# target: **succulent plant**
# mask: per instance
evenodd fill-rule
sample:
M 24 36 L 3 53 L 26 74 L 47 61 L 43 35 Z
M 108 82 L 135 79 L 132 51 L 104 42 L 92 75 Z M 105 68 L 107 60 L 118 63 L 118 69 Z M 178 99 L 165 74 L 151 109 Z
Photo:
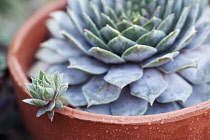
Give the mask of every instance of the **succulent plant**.
M 29 76 L 41 69 L 50 73 L 59 70 L 65 74 L 64 81 L 69 83 L 70 87 L 65 97 L 69 99 L 71 105 L 83 110 L 96 113 L 127 116 L 162 113 L 183 108 L 198 103 L 202 102 L 210 98 L 210 70 L 209 66 L 210 60 L 209 56 L 210 50 L 208 45 L 203 44 L 210 32 L 210 22 L 205 20 L 204 15 L 209 7 L 206 0 L 101 0 L 72 0 L 68 2 L 67 11 L 57 11 L 52 13 L 50 18 L 47 22 L 47 26 L 52 37 L 47 41 L 41 44 L 41 47 L 35 56 L 38 60 L 29 71 Z
M 63 109 L 63 106 L 65 106 L 69 104 L 69 100 L 62 96 L 66 93 L 66 92 L 68 88 L 68 84 L 67 83 L 63 83 L 63 74 L 59 74 L 59 72 L 56 72 L 51 76 L 46 75 L 44 72 L 40 71 L 38 75 L 34 78 L 32 78 L 32 83 L 29 83 L 25 84 L 25 85 L 32 96 L 34 98 L 30 99 L 26 99 L 22 101 L 31 105 L 38 106 L 40 107 L 37 113 L 37 118 L 47 112 L 48 116 L 51 120 L 52 122 L 54 115 L 54 110 L 59 110 Z

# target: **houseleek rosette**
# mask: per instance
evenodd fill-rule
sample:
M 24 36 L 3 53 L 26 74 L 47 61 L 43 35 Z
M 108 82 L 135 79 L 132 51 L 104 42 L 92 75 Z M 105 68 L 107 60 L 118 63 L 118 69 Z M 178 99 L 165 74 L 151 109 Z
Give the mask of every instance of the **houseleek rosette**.
M 52 75 L 46 75 L 44 72 L 40 71 L 39 74 L 36 75 L 36 77 L 32 78 L 32 83 L 26 83 L 25 85 L 27 89 L 32 96 L 34 98 L 30 99 L 24 99 L 23 102 L 24 102 L 31 105 L 37 106 L 40 108 L 39 109 L 36 116 L 39 117 L 44 114 L 47 113 L 48 116 L 51 120 L 52 122 L 54 115 L 54 111 L 63 109 L 63 107 L 69 104 L 69 100 L 62 96 L 66 93 L 66 92 L 68 88 L 68 83 L 63 83 L 63 74 L 59 74 L 59 72 L 56 72 Z
M 210 98 L 210 87 L 207 82 L 210 82 L 210 49 L 208 45 L 203 45 L 203 43 L 210 33 L 210 23 L 202 16 L 208 8 L 206 0 L 143 0 L 139 1 L 135 0 L 70 0 L 67 7 L 67 12 L 61 11 L 56 11 L 51 14 L 52 18 L 47 21 L 47 26 L 53 38 L 41 44 L 41 48 L 36 55 L 39 61 L 35 63 L 30 72 L 32 74 L 41 69 L 50 73 L 59 70 L 65 74 L 64 80 L 71 85 L 65 97 L 69 99 L 71 105 L 87 111 L 96 113 L 126 116 L 161 113 L 179 109 L 185 107 L 204 101 Z

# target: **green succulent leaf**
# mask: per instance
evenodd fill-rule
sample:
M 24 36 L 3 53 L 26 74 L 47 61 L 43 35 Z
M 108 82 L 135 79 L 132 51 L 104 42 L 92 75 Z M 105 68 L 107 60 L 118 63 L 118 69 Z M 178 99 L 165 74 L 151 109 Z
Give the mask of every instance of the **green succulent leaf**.
M 44 89 L 45 91 L 44 87 L 41 86 L 41 83 L 37 85 L 36 88 L 36 92 L 42 97 L 44 93 Z
M 128 28 L 122 32 L 122 35 L 129 39 L 133 41 L 135 41 L 140 37 L 145 34 L 149 32 L 149 31 L 140 26 L 136 25 L 134 25 Z
M 182 29 L 182 28 L 184 25 L 187 19 L 187 17 L 190 11 L 191 7 L 190 6 L 188 7 L 184 7 L 184 9 L 183 9 L 181 14 L 174 29 Z
M 101 10 L 98 6 L 99 4 L 97 4 L 97 5 L 92 2 L 90 2 L 90 7 L 93 13 L 92 13 L 95 18 L 95 21 L 93 18 L 94 22 L 98 25 L 97 26 L 101 28 L 102 26 L 101 27 L 102 23 L 102 18 L 100 12 L 101 14 Z M 100 3 L 100 1 L 98 2 Z
M 55 26 L 55 27 L 59 26 L 58 27 L 58 29 L 54 31 L 57 31 L 52 34 L 52 35 L 56 37 L 58 36 L 62 36 L 58 38 L 63 39 L 65 38 L 61 35 L 58 33 L 62 30 L 66 30 L 67 31 L 73 36 L 81 37 L 81 34 L 78 34 L 78 30 L 75 30 L 75 27 L 73 23 L 69 17 L 69 15 L 64 11 L 56 11 L 51 13 L 50 12 L 50 16 L 51 16 L 53 20 L 52 22 L 55 22 L 51 25 L 55 25 L 54 24 L 58 26 Z M 64 21 L 66 22 L 63 22 Z
M 110 25 L 111 27 L 117 30 L 118 30 L 118 28 L 114 21 L 107 15 L 103 13 L 101 14 L 106 24 Z
M 49 102 L 50 101 L 45 101 L 37 99 L 33 99 L 32 102 L 37 106 L 44 106 L 48 104 Z
M 197 34 L 195 36 L 191 42 L 184 48 L 187 49 L 195 49 L 201 46 L 201 45 L 207 38 L 210 34 L 210 22 L 205 22 L 201 24 L 197 27 L 196 26 L 196 30 L 198 30 Z
M 187 18 L 184 28 L 185 32 L 186 31 L 192 26 L 195 25 L 198 18 L 199 18 L 198 15 L 199 17 L 200 8 L 200 4 L 197 0 L 197 2 L 195 2 L 191 5 L 191 9 L 192 9 L 194 10 L 190 10 L 190 11 Z
M 50 50 L 55 52 L 62 56 L 63 56 L 67 59 L 69 57 L 73 57 L 80 56 L 84 55 L 84 53 L 70 42 L 65 40 L 57 39 L 53 39 L 55 38 L 51 39 L 50 39 L 41 44 L 41 47 L 47 48 L 50 49 Z
M 51 121 L 53 121 L 54 114 L 54 110 L 50 111 L 47 111 L 47 114 Z
M 70 104 L 76 107 L 82 106 L 86 106 L 87 104 L 87 102 L 83 94 L 82 89 L 82 88 L 84 84 L 80 85 L 78 85 L 70 87 L 66 94 L 63 96 L 69 100 Z
M 117 30 L 108 25 L 107 25 L 101 29 L 100 32 L 103 37 L 103 39 L 104 37 L 106 41 L 109 41 L 116 37 L 121 33 Z
M 68 83 L 63 83 L 60 87 L 58 91 L 57 92 L 57 96 L 56 94 L 55 98 L 59 98 L 64 95 L 67 91 L 68 87 Z
M 160 18 L 161 14 L 161 8 L 163 7 L 159 6 L 157 7 L 156 8 L 152 16 L 152 17 L 156 17 Z
M 162 31 L 167 34 L 169 33 L 171 28 L 173 28 L 171 26 L 174 21 L 174 16 L 176 15 L 173 14 L 172 14 L 168 15 L 168 17 L 164 20 L 162 21 L 160 25 L 159 25 L 157 29 Z
M 165 64 L 158 68 L 165 73 L 173 73 L 183 69 L 190 68 L 197 68 L 199 61 L 200 60 L 199 57 L 189 55 L 186 53 L 181 53 L 181 54 L 177 56 L 174 60 L 175 61 L 171 61 Z
M 135 64 L 121 64 L 123 65 L 112 66 L 109 70 L 107 74 L 105 75 L 104 80 L 111 84 L 112 84 L 122 89 L 122 88 L 131 83 L 135 81 L 136 81 L 142 77 L 143 73 L 143 71 L 139 65 Z M 129 73 L 129 71 L 132 71 L 132 73 Z
M 61 84 L 63 80 L 63 74 L 59 74 L 59 72 L 55 72 L 53 75 L 53 79 L 55 83 L 56 90 L 58 90 L 59 89 Z
M 55 105 L 55 100 L 51 100 L 53 101 L 50 101 L 48 105 L 47 104 L 46 108 L 47 113 L 48 111 L 52 111 L 54 109 Z
M 142 45 L 136 45 L 132 47 L 131 47 L 125 51 L 122 55 L 122 58 L 128 61 L 137 62 L 141 62 L 146 59 L 154 55 L 155 53 L 156 55 L 157 49 L 154 48 L 150 46 Z
M 63 106 L 69 105 L 70 103 L 68 99 L 64 97 L 60 97 L 59 100 L 62 102 Z
M 78 0 L 79 4 L 81 9 L 79 9 L 83 12 L 81 13 L 86 13 L 92 18 L 91 10 L 89 6 L 88 7 L 89 1 L 87 0 Z
M 85 27 L 84 22 L 80 19 L 82 18 L 77 17 L 79 16 L 77 15 L 71 10 L 67 8 L 67 12 L 69 15 L 69 16 L 74 24 L 76 28 L 77 28 L 81 35 L 83 35 L 83 29 L 85 29 Z
M 192 93 L 186 101 L 186 103 L 185 101 L 182 105 L 185 107 L 193 106 L 194 105 L 207 101 L 209 98 L 210 100 L 210 86 L 208 82 L 207 84 L 195 85 L 193 87 L 193 91 Z M 199 92 L 199 97 L 198 95 Z
M 98 47 L 93 47 L 89 50 L 89 54 L 93 56 L 95 58 L 105 63 L 110 64 L 114 64 L 125 63 L 125 60 L 117 55 L 109 51 L 102 49 Z
M 108 46 L 102 41 L 104 40 L 102 40 L 98 37 L 96 36 L 90 31 L 86 29 L 83 31 L 85 31 L 84 34 L 88 41 L 89 42 L 91 42 L 89 43 L 93 45 L 91 46 L 97 46 L 101 48 L 106 50 L 110 50 Z
M 106 82 L 103 78 L 103 76 L 94 76 L 89 82 L 82 87 L 82 90 L 86 100 L 88 102 L 88 106 L 103 104 L 106 104 L 114 101 L 117 100 L 120 94 L 121 90 L 119 87 L 113 85 Z
M 175 20 L 180 19 L 178 18 L 182 15 L 181 14 L 183 7 L 183 1 L 181 0 L 178 0 L 174 1 L 173 13 L 175 14 Z
M 164 14 L 163 19 L 166 19 L 168 16 L 169 15 L 172 13 L 174 2 L 176 0 L 169 0 L 165 1 L 167 2 L 165 9 L 165 10 Z
M 178 72 L 179 74 L 190 82 L 194 84 L 204 84 L 208 82 L 210 82 L 210 67 L 209 62 L 210 64 L 209 53 L 210 53 L 209 44 L 205 44 L 207 45 L 202 45 L 202 46 L 195 50 L 190 52 L 191 56 L 192 54 L 192 58 L 195 57 L 199 57 L 200 59 L 198 64 L 197 69 L 193 68 L 190 68 L 182 70 Z
M 170 46 L 171 48 L 173 43 L 174 43 L 178 36 L 180 32 L 180 30 L 178 29 L 172 32 L 167 36 L 160 41 L 156 47 L 157 50 L 158 48 L 158 52 L 163 52 L 169 49 L 170 49 Z
M 40 108 L 39 108 L 37 112 L 36 117 L 40 117 L 42 115 L 46 112 L 46 107 L 44 106 Z
M 45 88 L 43 95 L 43 99 L 46 101 L 49 101 L 53 99 L 55 94 L 55 91 L 51 88 Z
M 36 58 L 40 60 L 49 64 L 51 64 L 62 63 L 66 61 L 66 58 L 65 57 L 60 55 L 53 51 L 46 48 L 41 48 L 36 54 Z M 46 55 L 47 54 L 49 55 Z M 52 57 L 49 57 L 50 56 Z
M 83 56 L 85 57 L 79 57 L 69 58 L 70 66 L 67 68 L 72 68 L 84 71 L 85 72 L 96 75 L 102 74 L 108 71 L 108 66 L 104 64 L 99 61 L 89 57 Z
M 118 22 L 120 19 L 118 17 L 116 12 L 110 7 L 108 9 L 110 18 L 114 20 L 114 22 Z
M 147 101 L 144 100 L 134 96 L 130 95 L 128 88 L 124 88 L 118 100 L 112 103 L 111 104 L 111 112 L 113 115 L 124 116 L 137 116 L 142 115 L 146 112 L 148 105 Z
M 147 101 L 152 105 L 156 98 L 162 94 L 166 89 L 168 86 L 168 85 L 163 76 L 158 70 L 154 69 L 145 69 L 144 72 L 144 74 L 142 78 L 135 82 L 131 83 L 130 87 L 131 93 L 132 95 L 143 99 Z
M 171 53 L 170 53 L 157 56 L 156 56 L 145 61 L 143 65 L 143 68 L 155 67 L 160 66 L 169 62 L 173 60 L 179 53 L 180 52 L 176 51 Z
M 160 24 L 162 21 L 160 18 L 154 17 L 142 26 L 144 27 L 142 28 L 146 28 L 145 29 L 150 31 L 154 28 L 157 28 Z
M 36 105 L 33 101 L 33 99 L 26 99 L 22 100 L 22 101 L 30 105 L 32 105 L 36 106 Z
M 75 85 L 85 82 L 90 77 L 89 74 L 86 73 L 82 71 L 76 69 L 72 69 L 72 68 L 67 69 L 68 65 L 68 64 L 60 64 L 58 65 L 54 65 L 49 68 L 47 72 L 53 74 L 54 72 L 59 71 L 65 75 L 63 78 L 63 82 L 68 83 L 71 85 Z
M 63 109 L 63 103 L 58 99 L 56 99 L 55 102 L 55 108 L 56 110 L 60 110 Z
M 108 45 L 110 48 L 111 49 L 115 52 L 119 54 L 121 54 L 126 50 L 131 47 L 137 44 L 137 43 L 124 37 L 120 35 L 117 36 L 119 37 L 116 37 L 109 42 Z
M 172 102 L 179 101 L 185 102 L 191 94 L 192 92 L 192 86 L 188 83 L 181 77 L 178 75 L 174 73 L 172 74 L 165 74 L 164 77 L 168 84 L 168 88 L 157 98 L 157 101 L 161 103 L 168 103 Z
M 178 51 L 184 48 L 185 46 L 186 48 L 187 42 L 188 44 L 190 40 L 196 35 L 197 31 L 193 25 L 187 32 L 184 32 L 186 33 L 182 36 L 183 37 L 178 40 L 178 42 L 177 40 L 173 46 L 174 47 L 174 51 Z
M 81 17 L 82 15 L 82 10 L 80 8 L 80 4 L 78 0 L 74 1 L 76 0 L 72 1 L 70 2 L 72 3 L 68 3 L 68 5 L 69 9 L 70 9 L 75 13 Z
M 85 13 L 83 13 L 84 18 L 87 24 L 87 28 L 95 35 L 102 39 L 101 35 L 96 25 L 89 16 Z
M 87 42 L 83 39 L 81 40 L 82 39 L 78 40 L 67 32 L 65 31 L 60 31 L 60 33 L 66 37 L 71 43 L 72 44 L 78 48 L 83 52 L 88 55 L 88 53 L 87 53 L 90 48 L 90 47 Z
M 166 36 L 165 33 L 159 30 L 157 30 L 153 29 L 153 30 L 146 34 L 145 34 L 138 39 L 137 42 L 137 43 L 141 45 L 145 45 L 154 47 Z
M 46 25 L 47 23 L 47 27 L 51 35 L 57 38 L 63 39 L 64 37 L 63 36 L 59 34 L 59 32 L 61 29 L 59 25 L 58 21 L 57 21 L 54 19 L 49 19 L 48 21 L 47 19 Z
M 125 29 L 129 28 L 129 27 L 133 26 L 132 22 L 130 22 L 128 21 L 124 19 L 118 23 L 117 22 L 117 26 L 120 32 L 121 32 Z
M 40 98 L 39 94 L 36 93 L 36 89 L 32 86 L 34 85 L 30 83 L 26 83 L 25 85 L 27 89 L 33 97 L 33 98 L 37 99 L 41 99 L 41 96 Z
M 127 24 L 126 28 L 123 28 L 125 29 L 133 25 L 133 24 L 140 25 L 140 26 L 145 25 L 150 20 L 146 18 L 147 18 L 140 15 L 137 15 L 137 17 L 135 17 L 132 22 L 133 22 L 133 24 Z M 122 26 L 122 27 L 124 27 Z M 124 23 L 125 24 L 125 23 Z M 123 25 L 123 24 L 122 25 Z

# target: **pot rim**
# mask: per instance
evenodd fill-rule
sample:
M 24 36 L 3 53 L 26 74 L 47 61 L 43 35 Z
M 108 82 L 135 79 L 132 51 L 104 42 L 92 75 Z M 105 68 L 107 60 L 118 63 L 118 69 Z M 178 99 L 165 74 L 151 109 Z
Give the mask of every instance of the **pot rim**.
M 74 118 L 85 121 L 90 121 L 100 123 L 116 124 L 129 125 L 137 125 L 135 124 L 141 125 L 170 123 L 189 118 L 199 114 L 202 114 L 204 110 L 205 111 L 210 108 L 210 100 L 190 107 L 170 112 L 159 114 L 152 115 L 132 116 L 119 116 L 107 115 L 91 113 L 68 107 L 64 107 L 64 110 L 58 111 L 55 112 L 59 114 L 70 118 Z M 24 93 L 28 97 L 32 97 L 27 90 L 24 84 L 25 83 L 29 83 L 29 81 L 20 64 L 17 59 L 17 53 L 21 45 L 29 31 L 30 28 L 33 28 L 38 25 L 41 20 L 45 17 L 48 16 L 49 12 L 54 11 L 58 9 L 60 9 L 64 7 L 66 3 L 66 0 L 59 0 L 59 1 L 52 2 L 54 3 L 48 5 L 42 9 L 37 11 L 20 29 L 16 34 L 13 40 L 9 50 L 8 57 L 8 66 L 12 77 L 14 82 L 23 89 Z M 12 67 L 15 65 L 17 67 Z

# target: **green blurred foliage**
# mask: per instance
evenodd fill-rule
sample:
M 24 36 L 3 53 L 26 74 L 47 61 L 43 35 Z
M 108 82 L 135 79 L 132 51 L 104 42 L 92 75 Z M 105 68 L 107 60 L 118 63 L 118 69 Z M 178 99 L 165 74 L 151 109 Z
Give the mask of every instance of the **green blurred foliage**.
M 6 46 L 8 46 L 9 45 L 11 40 L 15 33 L 18 29 L 24 22 L 27 19 L 38 9 L 42 7 L 53 0 L 0 0 L 0 43 Z

